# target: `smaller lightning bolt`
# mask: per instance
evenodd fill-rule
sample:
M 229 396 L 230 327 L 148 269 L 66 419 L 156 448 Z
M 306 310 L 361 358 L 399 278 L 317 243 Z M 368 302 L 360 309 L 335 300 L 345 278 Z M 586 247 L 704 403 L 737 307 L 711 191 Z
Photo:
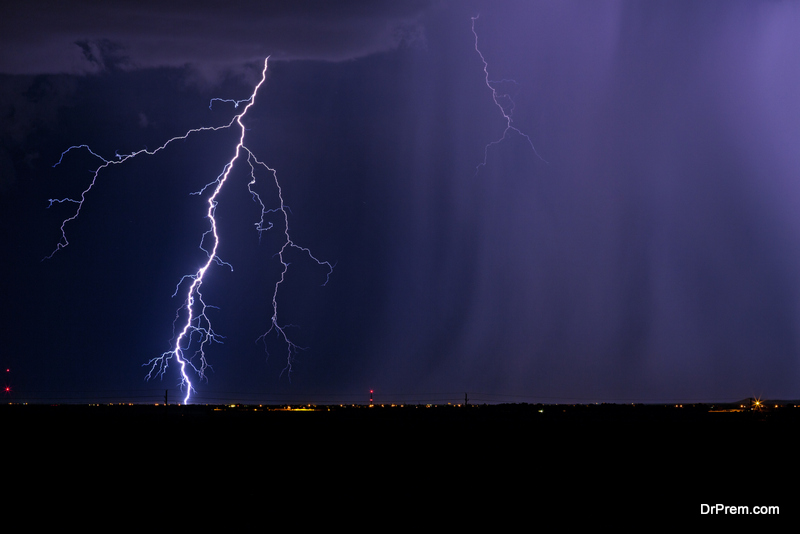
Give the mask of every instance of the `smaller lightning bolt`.
M 475 27 L 475 21 L 479 18 L 479 14 L 471 18 L 472 23 L 471 27 L 475 42 L 475 49 L 481 59 L 485 76 L 485 83 L 492 93 L 493 101 L 502 114 L 506 121 L 506 126 L 500 138 L 487 144 L 485 148 L 484 159 L 476 168 L 476 176 L 481 168 L 486 166 L 489 148 L 498 144 L 508 137 L 509 133 L 513 132 L 525 138 L 538 158 L 543 162 L 548 163 L 541 156 L 536 149 L 530 137 L 513 125 L 513 113 L 515 104 L 511 95 L 506 92 L 502 92 L 497 88 L 507 84 L 512 84 L 517 85 L 516 81 L 510 79 L 494 80 L 490 79 L 488 71 L 488 64 L 478 46 L 478 37 Z

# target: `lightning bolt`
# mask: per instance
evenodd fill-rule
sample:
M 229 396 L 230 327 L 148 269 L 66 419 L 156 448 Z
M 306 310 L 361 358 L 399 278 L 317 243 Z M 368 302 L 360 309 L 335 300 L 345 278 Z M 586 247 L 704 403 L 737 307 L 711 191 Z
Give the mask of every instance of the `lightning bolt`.
M 145 379 L 164 376 L 173 357 L 180 371 L 180 387 L 186 390 L 184 404 L 188 402 L 195 389 L 191 378 L 196 374 L 201 380 L 206 378 L 206 371 L 209 367 L 205 352 L 209 344 L 221 342 L 222 337 L 215 333 L 206 311 L 212 307 L 203 300 L 201 289 L 210 268 L 214 264 L 232 269 L 231 265 L 223 261 L 218 255 L 219 237 L 215 215 L 218 197 L 229 177 L 236 162 L 245 158 L 250 168 L 250 180 L 248 187 L 253 199 L 261 208 L 261 218 L 255 225 L 259 236 L 274 226 L 264 220 L 269 213 L 282 213 L 284 242 L 276 255 L 281 265 L 281 271 L 272 295 L 272 315 L 269 329 L 257 339 L 262 341 L 271 333 L 276 334 L 287 345 L 287 363 L 282 373 L 290 376 L 294 357 L 300 347 L 291 341 L 286 332 L 289 325 L 280 325 L 278 318 L 278 294 L 290 265 L 284 256 L 289 249 L 299 250 L 327 271 L 324 287 L 328 282 L 334 266 L 330 262 L 318 260 L 308 248 L 297 245 L 290 236 L 288 212 L 276 171 L 258 159 L 245 144 L 246 129 L 242 121 L 255 102 L 256 95 L 266 79 L 269 56 L 264 61 L 261 79 L 248 99 L 240 100 L 215 98 L 210 101 L 209 108 L 217 101 L 233 103 L 235 108 L 245 104 L 241 112 L 225 125 L 191 129 L 184 134 L 170 139 L 156 149 L 150 150 L 144 149 L 123 155 L 115 154 L 116 159 L 106 159 L 96 153 L 87 145 L 72 146 L 63 152 L 54 167 L 58 166 L 70 151 L 84 149 L 102 162 L 94 171 L 90 184 L 81 194 L 79 199 L 49 199 L 49 206 L 65 203 L 76 204 L 75 212 L 61 223 L 61 239 L 47 260 L 69 244 L 66 232 L 67 224 L 78 218 L 88 195 L 96 184 L 101 171 L 141 155 L 153 155 L 167 148 L 170 144 L 201 132 L 224 130 L 239 127 L 240 135 L 232 157 L 224 166 L 217 178 L 193 194 L 202 195 L 208 190 L 213 190 L 208 198 L 206 216 L 209 221 L 209 228 L 201 237 L 200 248 L 206 253 L 207 259 L 194 273 L 185 275 L 178 283 L 173 298 L 185 287 L 185 299 L 177 311 L 173 326 L 176 335 L 171 349 L 149 360 L 144 366 L 148 368 Z M 264 169 L 271 174 L 278 194 L 279 206 L 269 210 L 252 187 L 256 182 L 256 169 Z
M 486 85 L 492 93 L 492 97 L 495 104 L 500 111 L 506 121 L 506 126 L 501 137 L 498 139 L 489 143 L 485 146 L 484 159 L 476 168 L 476 176 L 481 168 L 486 166 L 490 147 L 497 145 L 507 138 L 511 132 L 515 133 L 526 139 L 534 153 L 542 162 L 547 163 L 541 156 L 536 149 L 530 137 L 513 125 L 513 115 L 515 104 L 511 95 L 507 92 L 503 92 L 497 87 L 501 87 L 505 84 L 511 84 L 518 85 L 517 82 L 511 79 L 491 80 L 488 71 L 488 64 L 478 45 L 478 37 L 475 27 L 475 21 L 479 18 L 479 14 L 471 18 L 472 23 L 471 27 L 474 38 L 474 47 L 482 62 Z

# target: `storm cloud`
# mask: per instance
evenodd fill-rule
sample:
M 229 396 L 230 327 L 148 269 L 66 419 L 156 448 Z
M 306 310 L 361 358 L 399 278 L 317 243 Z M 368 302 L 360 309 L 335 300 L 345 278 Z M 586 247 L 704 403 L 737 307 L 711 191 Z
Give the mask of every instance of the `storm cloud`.
M 128 0 L 119 2 L 97 2 L 86 0 L 71 2 L 38 0 L 29 2 L 4 2 L 0 14 L 0 74 L 78 74 L 99 72 L 111 65 L 120 68 L 184 67 L 188 65 L 206 73 L 228 70 L 234 65 L 261 60 L 268 55 L 278 60 L 306 59 L 342 61 L 392 49 L 403 43 L 416 46 L 424 43 L 424 32 L 417 19 L 433 3 L 429 0 L 416 0 L 404 2 L 350 0 L 342 2 L 327 2 L 323 0 L 306 0 L 294 2 L 215 2 L 210 0 L 171 2 Z

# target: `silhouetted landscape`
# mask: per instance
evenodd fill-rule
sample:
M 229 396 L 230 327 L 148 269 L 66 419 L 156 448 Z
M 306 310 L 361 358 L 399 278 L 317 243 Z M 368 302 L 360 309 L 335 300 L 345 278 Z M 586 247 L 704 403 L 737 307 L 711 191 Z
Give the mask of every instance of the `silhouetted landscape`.
M 407 430 L 431 428 L 454 428 L 473 425 L 523 427 L 527 429 L 557 425 L 566 429 L 597 424 L 654 426 L 661 425 L 684 425 L 718 429 L 773 429 L 796 425 L 800 420 L 800 401 L 757 401 L 753 399 L 744 399 L 738 402 L 710 404 L 530 404 L 526 403 L 510 404 L 455 405 L 413 404 L 359 404 L 319 405 L 313 404 L 269 405 L 233 404 L 228 405 L 132 404 L 8 404 L 0 406 L 0 413 L 5 424 L 90 426 L 97 425 L 181 425 L 198 428 L 220 425 L 243 428 L 252 425 L 266 425 L 297 430 L 323 428 L 331 425 L 387 427 L 399 427 Z
M 529 507 L 542 517 L 580 511 L 628 522 L 631 508 L 670 519 L 697 519 L 699 504 L 779 505 L 782 518 L 793 515 L 792 492 L 780 491 L 764 481 L 780 477 L 789 467 L 787 452 L 800 418 L 797 402 L 743 400 L 737 403 L 668 405 L 624 404 L 366 405 L 74 405 L 4 404 L 0 408 L 7 458 L 45 470 L 46 478 L 64 483 L 91 475 L 105 482 L 104 488 L 126 488 L 129 480 L 182 480 L 186 475 L 201 488 L 209 486 L 208 477 L 237 493 L 242 481 L 263 481 L 268 495 L 279 494 L 293 510 L 304 509 L 300 495 L 329 495 L 343 506 L 354 497 L 373 496 L 392 510 L 386 496 L 414 497 L 443 492 L 478 492 L 500 507 L 499 501 L 516 503 L 515 514 Z M 38 477 L 20 483 L 37 492 Z

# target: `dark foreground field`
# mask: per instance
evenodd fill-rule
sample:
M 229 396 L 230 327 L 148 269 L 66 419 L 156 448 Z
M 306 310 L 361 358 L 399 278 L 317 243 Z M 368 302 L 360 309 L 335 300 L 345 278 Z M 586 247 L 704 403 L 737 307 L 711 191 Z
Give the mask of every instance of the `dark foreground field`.
M 544 405 L 510 404 L 465 406 L 308 406 L 0 405 L 4 460 L 12 476 L 11 488 L 33 495 L 79 492 L 91 500 L 109 492 L 145 492 L 158 500 L 177 493 L 201 497 L 207 501 L 256 498 L 275 513 L 332 498 L 342 511 L 371 500 L 406 511 L 437 509 L 449 502 L 462 514 L 491 511 L 501 517 L 533 514 L 539 517 L 558 516 L 568 524 L 590 510 L 593 517 L 625 524 L 636 514 L 651 518 L 641 526 L 676 518 L 719 522 L 700 514 L 701 504 L 780 505 L 782 520 L 797 516 L 795 429 L 800 425 L 800 409 L 792 406 L 755 410 L 739 405 Z
M 91 433 L 108 427 L 124 427 L 146 432 L 150 429 L 200 431 L 223 428 L 236 431 L 279 429 L 300 432 L 326 430 L 432 432 L 502 428 L 510 432 L 526 433 L 558 428 L 566 432 L 591 427 L 624 433 L 628 430 L 668 428 L 675 432 L 712 430 L 716 432 L 729 433 L 761 431 L 772 433 L 797 425 L 800 421 L 800 407 L 795 408 L 793 404 L 757 409 L 743 402 L 720 405 L 698 404 L 674 405 L 591 404 L 581 405 L 502 404 L 457 406 L 453 405 L 164 405 L 126 404 L 0 404 L 0 420 L 6 428 L 14 427 L 31 431 L 52 428 L 73 432 L 80 430 Z
M 747 442 L 754 446 L 761 440 L 779 439 L 786 433 L 792 435 L 800 423 L 800 408 L 791 403 L 757 409 L 743 402 L 721 405 L 629 405 L 611 404 L 565 405 L 510 404 L 457 406 L 453 405 L 282 405 L 152 405 L 134 404 L 50 405 L 16 404 L 0 405 L 0 419 L 8 437 L 32 437 L 38 434 L 68 436 L 78 441 L 118 431 L 143 436 L 184 437 L 189 434 L 209 437 L 222 432 L 229 437 L 265 434 L 301 441 L 324 436 L 342 441 L 363 440 L 363 445 L 387 435 L 400 439 L 421 440 L 435 438 L 458 443 L 459 439 L 495 441 L 503 437 L 520 439 L 540 445 L 549 442 L 577 438 L 590 447 L 594 438 L 602 436 L 606 442 L 637 443 L 644 435 L 661 437 L 653 445 L 697 448 L 706 443 L 719 447 L 743 448 Z M 682 439 L 695 439 L 694 443 L 680 444 Z

